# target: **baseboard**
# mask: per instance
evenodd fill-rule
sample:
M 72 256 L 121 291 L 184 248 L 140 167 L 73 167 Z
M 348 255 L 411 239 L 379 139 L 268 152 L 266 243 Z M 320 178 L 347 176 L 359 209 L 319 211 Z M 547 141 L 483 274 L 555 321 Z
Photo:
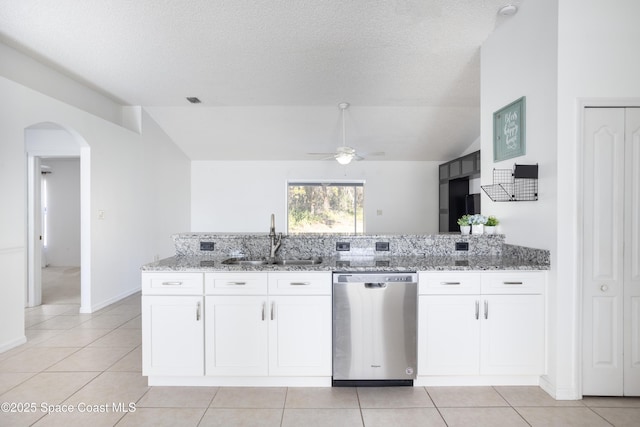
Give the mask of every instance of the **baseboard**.
M 540 378 L 540 382 L 539 386 L 552 397 L 557 400 L 582 400 L 582 395 L 576 389 L 570 388 L 559 388 L 553 383 L 549 377 L 545 375 Z
M 23 336 L 19 338 L 0 345 L 0 353 L 4 353 L 6 351 L 10 350 L 23 344 L 27 342 L 27 338 L 23 334 Z
M 129 290 L 122 293 L 109 299 L 97 304 L 92 305 L 88 311 L 82 307 L 80 309 L 80 313 L 89 314 L 99 310 L 119 301 L 123 299 L 136 293 L 141 291 L 141 287 L 137 287 L 139 288 Z

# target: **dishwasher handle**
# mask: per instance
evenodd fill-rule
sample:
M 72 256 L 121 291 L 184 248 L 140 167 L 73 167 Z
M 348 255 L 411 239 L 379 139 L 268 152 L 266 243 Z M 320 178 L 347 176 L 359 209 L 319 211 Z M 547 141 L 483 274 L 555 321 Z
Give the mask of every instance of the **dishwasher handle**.
M 387 287 L 387 283 L 381 282 L 367 282 L 365 283 L 364 284 L 365 288 L 370 289 L 378 289 L 385 288 Z

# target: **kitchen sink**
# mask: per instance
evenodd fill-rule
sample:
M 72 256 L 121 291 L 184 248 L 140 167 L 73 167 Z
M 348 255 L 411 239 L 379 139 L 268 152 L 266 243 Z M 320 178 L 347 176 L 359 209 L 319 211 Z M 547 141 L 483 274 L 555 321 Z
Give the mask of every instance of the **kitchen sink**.
M 275 263 L 281 265 L 293 265 L 291 266 L 300 265 L 314 265 L 321 264 L 323 260 L 321 257 L 311 257 L 313 258 L 297 259 L 277 259 Z
M 287 265 L 295 266 L 314 265 L 322 264 L 323 259 L 321 257 L 301 258 L 278 258 L 272 261 L 265 258 L 257 259 L 253 259 L 241 257 L 236 257 L 234 258 L 229 258 L 223 261 L 222 264 L 229 265 L 264 265 L 268 264 Z
M 222 264 L 231 265 L 261 265 L 268 264 L 268 261 L 265 259 L 252 259 L 236 257 L 237 258 L 230 258 L 223 261 L 222 260 Z

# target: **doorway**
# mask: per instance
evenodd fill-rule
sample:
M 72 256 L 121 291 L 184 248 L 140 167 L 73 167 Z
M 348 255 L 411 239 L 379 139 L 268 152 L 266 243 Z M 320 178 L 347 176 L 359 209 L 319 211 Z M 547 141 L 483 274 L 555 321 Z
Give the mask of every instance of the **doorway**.
M 586 108 L 584 112 L 583 141 L 583 191 L 582 271 L 583 291 L 583 360 L 582 367 L 583 395 L 622 396 L 640 396 L 640 224 L 638 220 L 640 216 L 640 108 Z
M 40 160 L 41 172 L 41 204 L 40 208 L 42 219 L 42 251 L 41 304 L 80 304 L 80 274 L 81 270 L 80 243 L 80 157 L 45 157 Z
M 79 313 L 91 313 L 91 285 L 90 240 L 90 148 L 84 139 L 76 132 L 54 123 L 39 123 L 25 129 L 25 150 L 27 154 L 28 188 L 28 232 L 27 241 L 28 255 L 27 286 L 25 290 L 25 299 L 27 308 L 37 306 L 43 303 L 42 269 L 47 263 L 47 256 L 43 257 L 45 233 L 41 206 L 42 196 L 41 185 L 42 170 L 41 165 L 60 159 L 72 159 L 79 164 L 78 182 L 79 192 L 79 208 L 76 212 L 75 224 L 79 229 L 79 247 L 74 248 L 79 252 L 79 269 L 65 272 L 78 276 L 72 279 L 79 281 Z M 63 242 L 66 237 L 59 237 L 57 243 Z M 70 252 L 73 245 L 66 245 Z M 63 230 L 62 235 L 70 232 Z M 75 260 L 78 256 L 76 252 Z

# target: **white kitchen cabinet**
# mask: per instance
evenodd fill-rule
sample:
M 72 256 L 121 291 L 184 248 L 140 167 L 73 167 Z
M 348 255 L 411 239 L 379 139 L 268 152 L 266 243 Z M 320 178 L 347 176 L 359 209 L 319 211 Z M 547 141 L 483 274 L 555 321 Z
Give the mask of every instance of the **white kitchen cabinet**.
M 254 273 L 209 273 L 205 275 L 207 321 L 205 342 L 206 350 L 206 376 L 331 376 L 332 327 L 331 274 L 327 272 L 320 273 L 294 272 Z
M 332 300 L 330 295 L 308 296 L 301 296 L 270 296 L 269 341 L 269 374 L 279 376 L 332 376 Z
M 424 272 L 419 275 L 420 286 L 418 332 L 418 376 L 458 375 L 463 376 L 536 376 L 544 373 L 544 298 L 545 272 L 462 273 L 458 272 L 432 273 Z
M 207 295 L 205 299 L 207 316 L 206 321 L 206 375 L 235 376 L 263 376 L 268 374 L 268 343 L 267 300 L 266 295 L 261 296 L 243 295 L 239 296 L 219 295 Z
M 204 374 L 204 300 L 202 295 L 203 287 L 203 274 L 188 272 L 142 272 L 142 302 L 141 309 L 142 329 L 143 375 L 150 376 L 200 376 Z
M 142 324 L 143 375 L 148 376 L 154 375 L 163 376 L 200 376 L 204 374 L 204 341 L 203 296 L 172 296 L 142 295 Z

